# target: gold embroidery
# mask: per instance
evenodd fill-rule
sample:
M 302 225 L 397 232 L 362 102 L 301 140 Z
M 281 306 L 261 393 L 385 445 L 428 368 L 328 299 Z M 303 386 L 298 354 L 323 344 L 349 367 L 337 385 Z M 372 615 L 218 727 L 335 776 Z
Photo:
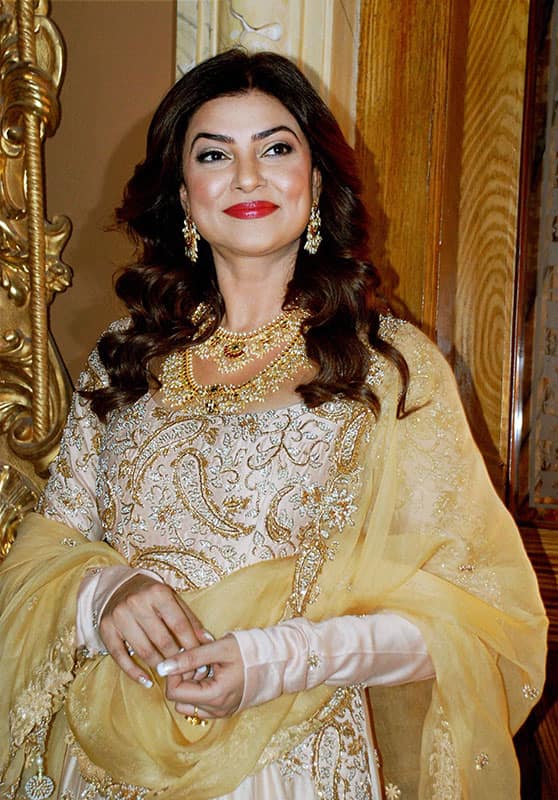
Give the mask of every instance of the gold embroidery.
M 340 764 L 342 752 L 340 732 L 335 725 L 322 726 L 317 736 L 316 744 L 314 749 L 313 770 L 313 776 L 314 782 L 319 789 L 323 794 L 324 788 L 328 789 L 339 784 L 340 776 Z
M 432 800 L 460 800 L 462 795 L 457 763 L 449 724 L 443 716 L 441 707 L 438 711 L 439 720 L 434 732 L 434 749 L 429 758 L 429 773 L 432 778 Z
M 282 774 L 288 777 L 305 772 L 311 773 L 318 797 L 339 800 L 346 798 L 353 800 L 377 800 L 373 791 L 369 768 L 369 743 L 365 737 L 366 725 L 361 695 L 358 689 L 348 686 L 343 695 L 334 696 L 333 701 L 319 713 L 322 725 L 317 732 L 306 738 L 277 761 Z
M 391 344 L 403 326 L 404 327 L 408 324 L 403 320 L 390 315 L 380 315 L 379 337 Z
M 169 573 L 172 586 L 188 580 L 194 585 L 193 569 L 210 582 L 219 570 L 222 575 L 263 559 L 299 555 L 299 568 L 290 613 L 310 602 L 319 588 L 320 570 L 335 551 L 338 515 L 348 517 L 360 477 L 350 474 L 358 449 L 374 431 L 371 415 L 355 405 L 337 400 L 311 411 L 300 404 L 290 409 L 233 416 L 190 417 L 155 406 L 153 399 L 145 397 L 128 409 L 111 414 L 100 446 L 97 486 L 98 509 L 91 510 L 105 515 L 106 537 L 128 560 L 145 558 L 157 571 Z M 460 456 L 464 446 L 463 426 L 438 389 L 440 368 L 415 332 L 410 334 L 397 322 L 402 348 L 412 368 L 408 408 L 434 399 L 393 427 L 393 437 L 401 437 L 401 452 L 412 451 L 415 461 L 399 458 L 397 480 L 398 497 L 393 529 L 414 537 L 426 536 L 434 554 L 424 568 L 487 600 L 498 603 L 499 586 L 483 555 L 487 550 L 480 525 L 481 514 L 467 494 Z M 339 786 L 320 789 L 329 796 L 359 797 L 356 778 L 345 791 L 344 774 L 335 774 L 335 742 L 341 729 L 338 716 L 329 722 L 316 718 L 315 727 L 297 728 L 274 742 L 265 756 L 274 761 L 291 746 L 300 749 L 283 757 L 298 765 L 309 763 L 299 755 L 309 742 L 315 743 L 325 724 L 334 728 L 321 738 L 324 759 L 329 751 L 330 763 L 319 767 L 320 775 L 333 774 Z M 433 792 L 427 793 L 431 800 L 460 798 L 459 781 L 448 722 L 439 721 L 428 764 Z M 399 377 L 375 355 L 368 380 L 382 380 L 382 414 L 393 420 L 396 397 L 392 385 Z M 193 507 L 190 511 L 178 498 L 174 472 L 185 467 L 179 458 L 189 447 L 196 455 L 198 467 L 197 496 L 190 493 L 187 479 L 181 475 L 178 485 Z M 229 537 L 214 529 L 206 513 L 207 503 L 232 525 L 238 520 L 253 531 L 245 537 Z M 82 463 L 92 468 L 83 451 L 83 432 L 99 443 L 99 432 L 81 419 L 81 434 L 76 434 L 71 464 Z M 59 481 L 67 492 L 65 510 L 71 519 L 81 512 L 80 500 L 89 496 L 66 483 L 63 475 Z M 378 469 L 382 468 L 382 444 L 377 438 L 371 443 L 378 455 Z M 358 750 L 358 744 L 343 740 L 344 756 Z M 523 689 L 526 703 L 533 688 Z M 474 773 L 474 755 L 467 770 Z M 148 450 L 140 451 L 148 440 L 152 449 Z M 479 779 L 491 776 L 489 768 Z M 404 785 L 403 773 L 397 783 Z
M 540 692 L 537 688 L 533 687 L 528 684 L 524 684 L 522 688 L 522 693 L 525 698 L 530 701 L 534 700 L 538 697 Z
M 61 707 L 65 694 L 66 688 L 73 679 L 75 633 L 74 629 L 67 629 L 50 647 L 47 660 L 37 665 L 33 672 L 32 680 L 19 695 L 10 712 L 9 718 L 10 736 L 10 748 L 12 755 L 30 739 L 36 740 L 39 731 L 42 736 L 52 717 Z M 37 742 L 33 741 L 33 747 Z
M 224 572 L 215 561 L 194 550 L 175 549 L 162 547 L 150 547 L 137 552 L 130 561 L 130 566 L 135 568 L 140 567 L 157 571 L 160 569 L 167 570 L 174 574 L 181 589 L 195 589 L 213 584 L 223 577 Z
M 269 512 L 266 516 L 265 524 L 266 532 L 272 541 L 279 543 L 282 542 L 288 542 L 292 537 L 292 532 L 288 525 L 282 525 L 279 521 L 279 509 L 281 502 L 293 489 L 292 485 L 287 485 L 275 494 L 269 506 Z
M 146 428 L 144 438 L 137 441 L 137 449 L 130 454 L 126 462 L 129 475 L 128 487 L 132 488 L 134 502 L 142 503 L 141 489 L 146 481 L 146 473 L 156 462 L 165 457 L 170 453 L 174 453 L 178 444 L 184 445 L 200 437 L 207 439 L 207 426 L 202 419 L 170 419 L 168 410 L 157 407 L 155 411 L 163 412 L 163 424 L 153 431 L 150 427 Z M 139 425 L 144 414 L 148 410 L 146 400 L 134 407 L 138 413 L 136 419 L 128 419 L 131 415 L 132 409 L 127 410 L 122 419 L 124 426 L 121 435 L 119 430 L 113 431 L 119 438 L 129 433 L 129 428 L 134 422 Z M 124 438 L 124 443 L 130 445 L 131 441 L 126 443 Z M 158 413 L 154 418 L 160 418 Z
M 355 405 L 346 404 L 350 418 L 348 424 L 342 429 L 345 433 L 358 418 L 362 418 L 367 424 L 358 439 L 352 437 L 353 447 L 350 453 L 347 449 L 347 437 L 337 437 L 332 455 L 332 462 L 327 482 L 323 486 L 309 485 L 303 488 L 301 495 L 301 505 L 307 512 L 312 521 L 301 532 L 301 541 L 294 572 L 292 593 L 286 605 L 284 617 L 303 614 L 306 607 L 314 598 L 318 589 L 318 579 L 326 560 L 335 556 L 336 542 L 332 537 L 339 534 L 346 525 L 351 523 L 352 516 L 356 509 L 355 500 L 360 480 L 360 469 L 357 468 L 354 453 L 368 438 L 369 429 L 374 420 L 372 415 L 368 413 L 363 417 L 361 408 Z M 340 467 L 340 463 L 355 463 L 354 468 L 348 473 Z
M 487 766 L 489 762 L 489 756 L 484 752 L 480 752 L 475 758 L 475 769 L 479 771 L 483 770 Z
M 277 731 L 262 753 L 256 766 L 258 770 L 288 754 L 299 744 L 309 736 L 319 730 L 322 726 L 334 721 L 336 717 L 344 713 L 354 701 L 355 690 L 350 687 L 344 687 L 336 690 L 328 702 L 307 720 L 290 728 Z
M 315 669 L 320 666 L 320 658 L 318 654 L 311 650 L 308 656 L 307 662 L 309 669 Z
M 341 429 L 338 450 L 338 457 L 337 462 L 338 468 L 346 474 L 351 474 L 358 468 L 360 456 L 363 448 L 369 441 L 372 411 L 365 409 L 359 409 L 357 407 L 354 414 L 350 415 Z
M 211 499 L 211 494 L 206 477 L 208 465 L 207 461 L 194 449 L 188 449 L 177 457 L 171 464 L 173 471 L 177 497 L 191 514 L 211 530 L 227 538 L 236 538 L 249 535 L 254 532 L 254 526 L 246 525 L 227 517 Z
M 81 776 L 89 785 L 86 791 L 93 791 L 105 800 L 142 800 L 148 793 L 150 789 L 130 784 L 125 784 L 117 782 L 105 771 L 91 762 L 76 740 L 70 735 L 68 739 L 70 752 L 77 760 Z
M 266 411 L 236 416 L 185 418 L 183 413 L 160 408 L 147 396 L 111 419 L 100 461 L 99 510 L 107 540 L 135 565 L 152 566 L 177 588 L 208 585 L 220 577 L 257 560 L 293 555 L 312 511 L 301 502 L 302 491 L 310 476 L 320 485 L 339 436 L 339 426 L 352 411 L 349 404 L 334 403 L 320 416 L 300 405 L 278 411 Z

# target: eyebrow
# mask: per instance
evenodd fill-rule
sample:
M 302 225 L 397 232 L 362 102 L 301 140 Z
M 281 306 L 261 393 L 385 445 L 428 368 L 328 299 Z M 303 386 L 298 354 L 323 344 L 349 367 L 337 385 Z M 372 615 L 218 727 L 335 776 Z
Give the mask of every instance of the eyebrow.
M 280 125 L 269 129 L 253 134 L 251 138 L 252 141 L 260 141 L 280 131 L 286 131 L 290 133 L 300 142 L 300 137 L 289 127 L 284 125 Z M 234 144 L 235 142 L 234 138 L 226 135 L 207 132 L 199 132 L 194 138 L 191 145 L 190 152 L 191 152 L 196 141 L 201 138 L 212 140 L 229 144 Z

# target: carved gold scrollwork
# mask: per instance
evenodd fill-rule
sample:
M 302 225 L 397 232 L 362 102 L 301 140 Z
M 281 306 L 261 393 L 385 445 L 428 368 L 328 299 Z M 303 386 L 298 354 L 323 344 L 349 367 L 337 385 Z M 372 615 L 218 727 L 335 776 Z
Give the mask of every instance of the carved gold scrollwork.
M 30 258 L 28 227 L 31 221 L 26 199 L 26 157 L 38 162 L 31 171 L 38 172 L 39 165 L 42 192 L 42 164 L 39 152 L 26 153 L 25 140 L 25 116 L 30 115 L 38 122 L 39 144 L 45 134 L 51 135 L 58 125 L 60 112 L 57 93 L 62 71 L 62 46 L 56 30 L 45 15 L 46 3 L 41 3 L 37 9 L 35 37 L 38 64 L 22 61 L 19 56 L 16 6 L 33 5 L 2 2 L 0 6 L 0 78 L 2 89 L 0 104 L 0 286 L 17 305 L 23 306 L 29 299 L 31 284 L 29 262 Z M 70 234 L 70 222 L 66 217 L 57 216 L 51 223 L 43 219 L 46 258 L 46 304 L 50 303 L 55 292 L 65 290 L 71 284 L 71 270 L 61 261 L 60 254 Z
M 0 462 L 0 561 L 6 556 L 15 537 L 16 528 L 26 512 L 32 510 L 37 500 L 37 492 L 24 475 L 11 465 Z
M 64 414 L 53 417 L 57 423 L 52 426 L 47 436 L 40 439 L 33 438 L 32 409 L 33 384 L 32 379 L 32 341 L 19 330 L 9 330 L 4 333 L 0 343 L 0 435 L 6 435 L 10 450 L 19 458 L 33 462 L 37 475 L 44 476 L 57 446 L 65 419 L 67 404 L 68 386 L 66 374 L 63 370 L 53 370 L 49 384 L 49 404 L 52 409 L 64 408 Z M 59 357 L 50 345 L 50 362 Z
M 61 253 L 70 233 L 70 221 L 60 215 L 49 221 L 45 219 L 43 139 L 56 131 L 60 116 L 58 92 L 63 70 L 63 47 L 58 31 L 49 18 L 47 0 L 0 0 L 0 402 L 0 534 L 4 535 L 17 516 L 13 508 L 26 509 L 31 502 L 31 493 L 36 491 L 56 450 L 68 408 L 70 385 L 65 369 L 48 332 L 48 307 L 56 293 L 67 288 L 71 282 L 71 269 L 62 261 Z

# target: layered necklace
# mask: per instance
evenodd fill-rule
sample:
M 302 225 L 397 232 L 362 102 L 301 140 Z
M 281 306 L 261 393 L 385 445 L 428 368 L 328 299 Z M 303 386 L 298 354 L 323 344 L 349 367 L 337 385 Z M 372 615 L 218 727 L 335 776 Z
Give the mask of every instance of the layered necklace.
M 284 310 L 275 318 L 263 326 L 248 332 L 236 332 L 228 330 L 220 326 L 211 337 L 196 348 L 196 355 L 200 358 L 205 360 L 212 359 L 222 373 L 228 374 L 241 370 L 253 361 L 261 358 L 270 351 L 282 346 L 288 347 L 300 334 L 300 326 L 307 314 L 297 307 Z
M 162 392 L 168 405 L 172 407 L 185 407 L 197 411 L 232 413 L 241 413 L 250 404 L 264 402 L 267 397 L 277 391 L 284 383 L 310 364 L 306 354 L 305 341 L 300 326 L 308 313 L 298 308 L 292 307 L 285 310 L 271 322 L 253 331 L 238 333 L 219 327 L 208 340 L 197 346 L 169 354 L 164 360 L 161 371 Z M 212 359 L 222 373 L 228 374 L 240 370 L 263 357 L 270 351 L 281 347 L 280 353 L 251 379 L 239 384 L 220 383 L 204 385 L 197 382 L 193 373 L 193 353 L 203 359 Z

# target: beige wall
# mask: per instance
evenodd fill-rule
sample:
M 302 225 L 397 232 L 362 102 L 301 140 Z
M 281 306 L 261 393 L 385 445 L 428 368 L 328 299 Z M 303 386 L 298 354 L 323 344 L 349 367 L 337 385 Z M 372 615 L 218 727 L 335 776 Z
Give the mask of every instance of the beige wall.
M 112 298 L 112 273 L 131 257 L 131 247 L 121 234 L 102 230 L 110 223 L 113 209 L 119 202 L 124 184 L 143 155 L 146 130 L 153 110 L 174 78 L 175 0 L 51 0 L 52 19 L 59 28 L 66 43 L 66 72 L 61 91 L 62 120 L 58 130 L 46 147 L 47 202 L 49 218 L 58 213 L 68 214 L 73 224 L 73 233 L 62 257 L 74 269 L 74 284 L 68 291 L 56 298 L 51 311 L 51 328 L 71 375 L 75 379 L 97 337 L 109 321 L 122 314 L 116 300 Z

